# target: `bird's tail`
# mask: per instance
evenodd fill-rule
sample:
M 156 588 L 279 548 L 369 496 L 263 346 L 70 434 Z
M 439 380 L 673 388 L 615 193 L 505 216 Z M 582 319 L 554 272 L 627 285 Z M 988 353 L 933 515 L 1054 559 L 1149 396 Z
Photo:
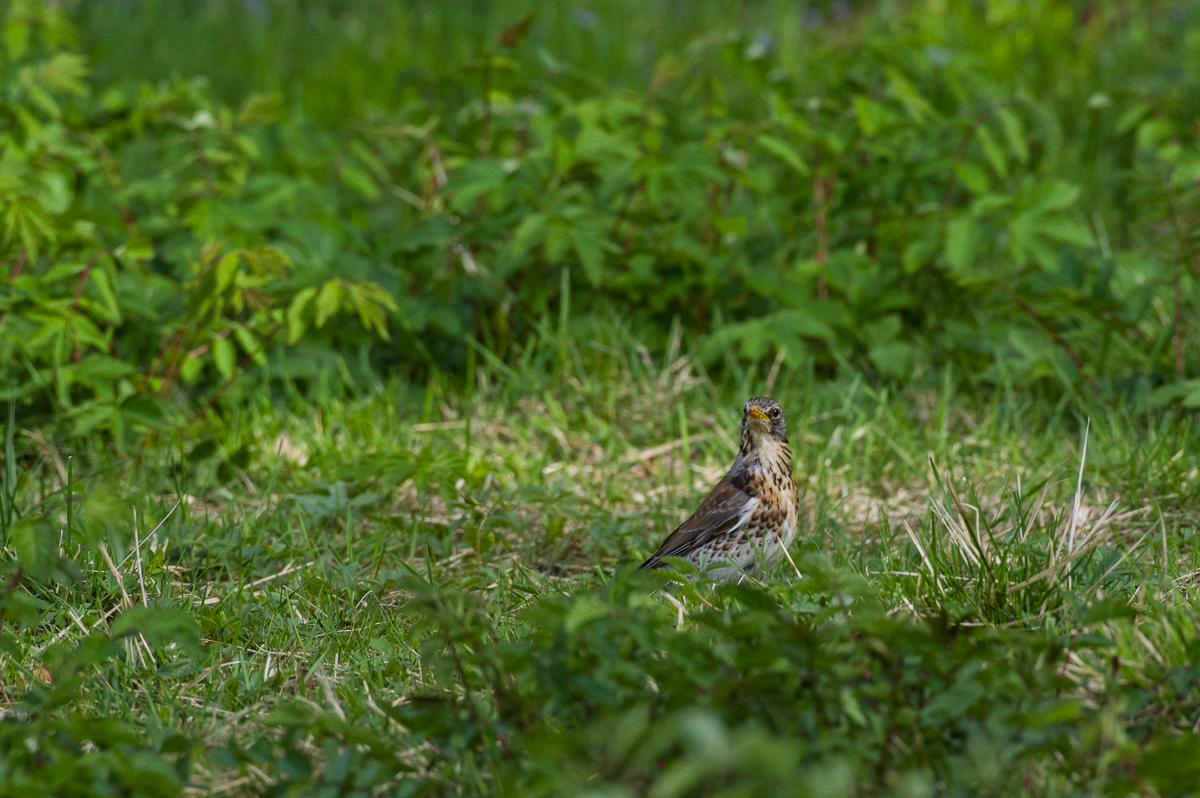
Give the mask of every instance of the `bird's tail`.
M 667 566 L 661 559 L 657 553 L 646 560 L 639 566 L 638 570 L 656 570 Z

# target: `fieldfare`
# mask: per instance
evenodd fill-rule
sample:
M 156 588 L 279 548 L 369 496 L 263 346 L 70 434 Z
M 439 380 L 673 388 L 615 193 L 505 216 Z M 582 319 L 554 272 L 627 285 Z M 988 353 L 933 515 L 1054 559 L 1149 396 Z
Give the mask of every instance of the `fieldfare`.
M 794 539 L 797 529 L 797 493 L 785 421 L 779 404 L 771 398 L 755 397 L 746 402 L 741 424 L 740 448 L 731 468 L 690 517 L 669 535 L 656 552 L 641 565 L 640 570 L 668 567 L 662 557 L 681 557 L 702 568 L 712 562 L 706 573 L 711 579 L 726 580 L 760 566 L 770 568 Z

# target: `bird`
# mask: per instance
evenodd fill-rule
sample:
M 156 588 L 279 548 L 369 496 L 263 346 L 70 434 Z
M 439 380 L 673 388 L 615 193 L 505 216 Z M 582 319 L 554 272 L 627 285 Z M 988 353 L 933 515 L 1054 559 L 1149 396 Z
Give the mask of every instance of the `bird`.
M 777 401 L 768 397 L 753 397 L 744 404 L 738 453 L 728 472 L 704 499 L 694 513 L 668 536 L 653 555 L 640 565 L 639 570 L 650 570 L 668 567 L 665 557 L 682 557 L 706 572 L 708 579 L 726 581 L 759 568 L 770 568 L 793 541 L 798 527 L 797 489 L 793 473 L 792 456 L 782 409 Z

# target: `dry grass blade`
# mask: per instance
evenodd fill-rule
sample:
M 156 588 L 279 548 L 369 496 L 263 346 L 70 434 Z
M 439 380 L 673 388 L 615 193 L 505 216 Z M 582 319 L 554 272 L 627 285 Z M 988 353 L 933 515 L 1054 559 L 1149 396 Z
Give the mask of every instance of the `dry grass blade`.
M 980 559 L 976 552 L 975 547 L 970 540 L 969 532 L 960 525 L 947 510 L 939 498 L 930 502 L 935 514 L 949 533 L 951 539 L 956 545 L 964 557 L 977 567 L 980 563 Z M 965 519 L 965 515 L 959 516 Z
M 685 444 L 684 438 L 651 447 L 628 453 L 621 458 L 621 462 L 629 464 L 641 461 L 645 462 L 669 453 Z M 709 433 L 700 433 L 695 435 L 689 435 L 687 440 L 689 444 L 704 440 L 709 437 Z
M 1080 507 L 1083 475 L 1086 460 L 1088 437 L 1090 430 L 1090 416 L 1086 422 L 1077 478 L 1077 482 L 1072 511 L 1068 536 L 1067 547 L 1068 559 L 1072 553 L 1074 547 L 1077 519 Z
M 1061 560 L 1053 559 L 1048 567 L 1028 579 L 1009 587 L 1007 592 L 1011 594 L 1032 584 L 1042 579 L 1052 578 L 1062 569 L 1069 571 L 1072 563 L 1090 553 L 1104 543 L 1108 539 L 1103 533 L 1109 526 L 1110 521 L 1114 518 L 1113 511 L 1118 501 L 1114 500 L 1102 515 L 1089 529 L 1087 535 L 1082 538 L 1078 547 L 1066 557 Z

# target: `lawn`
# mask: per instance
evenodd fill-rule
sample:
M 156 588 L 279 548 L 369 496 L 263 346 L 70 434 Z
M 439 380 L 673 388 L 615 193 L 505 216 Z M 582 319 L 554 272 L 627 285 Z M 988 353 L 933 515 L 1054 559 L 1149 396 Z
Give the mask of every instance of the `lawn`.
M 1200 793 L 1200 513 L 1199 67 L 1195 3 L 1029 0 L 805 3 L 473 3 L 469 13 L 372 0 L 160 2 L 0 0 L 0 795 L 129 796 L 1186 796 Z M 717 585 L 687 570 L 635 570 L 732 464 L 744 400 L 774 396 L 785 410 L 800 494 L 800 534 L 775 568 Z
M 108 783 L 145 793 L 300 794 L 582 793 L 602 788 L 614 794 L 1034 794 L 1186 792 L 1196 779 L 1192 729 L 1197 719 L 1195 590 L 1198 471 L 1195 423 L 1189 418 L 1139 419 L 1099 406 L 1090 419 L 997 395 L 986 401 L 937 390 L 880 391 L 861 380 L 829 384 L 786 368 L 718 385 L 678 350 L 654 359 L 633 339 L 613 335 L 555 365 L 556 341 L 528 359 L 550 363 L 517 373 L 481 370 L 476 385 L 452 395 L 397 381 L 350 385 L 347 399 L 301 415 L 261 402 L 230 418 L 221 435 L 229 450 L 205 459 L 170 446 L 117 461 L 24 434 L 16 504 L 44 511 L 40 524 L 61 529 L 61 546 L 27 555 L 50 579 L 70 568 L 74 578 L 40 590 L 40 621 L 10 640 L 4 662 L 6 773 L 13 794 L 25 778 L 82 791 Z M 741 396 L 769 391 L 787 409 L 805 520 L 791 557 L 773 572 L 724 587 L 637 574 L 633 568 L 694 506 L 732 459 Z M 22 521 L 8 533 L 21 547 Z

